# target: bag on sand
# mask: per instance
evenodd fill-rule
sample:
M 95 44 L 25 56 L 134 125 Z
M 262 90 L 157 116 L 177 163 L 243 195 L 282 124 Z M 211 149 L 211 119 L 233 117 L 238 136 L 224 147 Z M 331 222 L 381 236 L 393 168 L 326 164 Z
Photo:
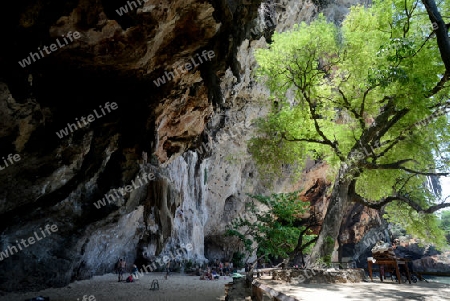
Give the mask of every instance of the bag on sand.
M 132 276 L 133 275 L 131 275 L 127 277 L 126 282 L 133 282 L 134 280 Z
M 39 296 L 31 299 L 24 300 L 27 301 L 48 301 L 51 299 L 48 297 Z

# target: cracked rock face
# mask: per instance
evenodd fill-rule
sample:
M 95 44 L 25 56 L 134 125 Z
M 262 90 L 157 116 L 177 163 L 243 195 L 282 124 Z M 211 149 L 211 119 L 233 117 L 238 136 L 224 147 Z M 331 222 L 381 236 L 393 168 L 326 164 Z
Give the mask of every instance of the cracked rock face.
M 10 162 L 0 173 L 0 252 L 10 251 L 16 240 L 26 239 L 47 224 L 57 224 L 58 232 L 0 260 L 0 290 L 5 292 L 63 286 L 74 280 L 111 272 L 119 256 L 125 258 L 129 264 L 145 265 L 190 243 L 193 247 L 185 253 L 186 259 L 202 263 L 212 258 L 230 259 L 234 252 L 241 251 L 235 240 L 223 236 L 226 225 L 244 210 L 247 194 L 289 191 L 303 187 L 307 192 L 304 197 L 318 208 L 326 208 L 327 197 L 324 193 L 329 184 L 324 176 L 325 166 L 310 164 L 302 179 L 280 178 L 268 189 L 254 165 L 246 145 L 254 130 L 254 119 L 267 113 L 267 89 L 254 81 L 253 74 L 256 64 L 253 53 L 256 48 L 267 47 L 272 30 L 285 30 L 295 23 L 312 18 L 319 11 L 311 2 L 285 1 L 287 6 L 275 7 L 269 2 L 248 4 L 238 1 L 143 1 L 124 10 L 127 1 L 47 0 L 8 2 L 4 10 L 13 18 L 2 27 L 2 37 L 11 43 L 0 49 L 0 158 L 19 155 L 20 160 Z M 155 177 L 141 185 L 133 185 L 150 174 Z M 106 106 L 116 103 L 118 109 L 107 111 Z M 215 54 L 199 60 L 204 52 Z M 273 15 L 269 21 L 267 11 Z
M 20 159 L 9 164 L 6 169 L 0 171 L 0 250 L 8 250 L 16 240 L 26 239 L 36 230 L 50 222 L 58 225 L 59 233 L 15 253 L 7 253 L 1 261 L 0 288 L 6 291 L 65 285 L 69 282 L 112 271 L 118 257 L 143 264 L 184 244 L 192 243 L 193 248 L 187 252 L 188 259 L 205 262 L 204 231 L 209 216 L 207 182 L 210 175 L 205 153 L 199 156 L 195 150 L 203 143 L 213 147 L 204 130 L 219 131 L 222 123 L 211 126 L 215 110 L 221 111 L 223 98 L 219 79 L 236 60 L 233 52 L 246 35 L 241 26 L 256 17 L 257 8 L 245 7 L 239 2 L 203 1 L 148 1 L 122 12 L 127 2 L 117 1 L 100 2 L 81 0 L 61 3 L 57 1 L 38 1 L 24 5 L 11 4 L 6 10 L 15 18 L 3 35 L 14 43 L 1 50 L 0 111 L 0 156 L 17 155 Z M 154 179 L 136 189 L 131 187 L 145 173 L 155 174 Z M 117 110 L 103 111 L 113 103 L 117 104 Z

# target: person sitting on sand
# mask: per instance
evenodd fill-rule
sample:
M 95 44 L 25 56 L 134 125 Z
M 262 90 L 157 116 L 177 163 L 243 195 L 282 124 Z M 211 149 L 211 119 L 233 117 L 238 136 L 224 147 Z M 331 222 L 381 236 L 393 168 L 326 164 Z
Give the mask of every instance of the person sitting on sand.
M 219 279 L 219 275 L 217 274 L 216 270 L 212 270 L 211 277 L 211 281 L 212 279 L 217 280 Z
M 138 269 L 136 265 L 134 263 L 133 268 L 131 272 L 134 279 L 139 279 L 138 276 Z
M 132 274 L 131 274 L 127 277 L 126 282 L 134 282 L 134 280 Z
M 212 280 L 212 275 L 211 270 L 209 267 L 205 273 L 205 279 Z
M 224 265 L 224 273 L 227 277 L 229 274 L 229 263 L 227 260 Z

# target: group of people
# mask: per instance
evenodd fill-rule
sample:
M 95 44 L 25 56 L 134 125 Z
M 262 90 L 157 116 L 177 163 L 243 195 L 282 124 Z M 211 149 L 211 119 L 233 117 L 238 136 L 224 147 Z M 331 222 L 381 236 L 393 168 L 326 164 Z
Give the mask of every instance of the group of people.
M 125 260 L 121 258 L 120 258 L 117 263 L 116 269 L 118 276 L 118 282 L 124 281 L 123 276 L 126 271 L 127 264 Z M 129 282 L 134 282 L 134 280 L 138 279 L 138 269 L 136 265 L 134 264 L 130 274 L 127 278 L 126 281 Z
M 233 263 L 228 261 L 223 262 L 217 259 L 203 272 L 198 267 L 196 273 L 200 278 L 201 280 L 205 279 L 214 280 L 218 280 L 222 276 L 230 276 L 233 272 Z M 127 264 L 125 259 L 121 258 L 120 257 L 116 265 L 116 271 L 118 275 L 118 282 L 124 281 L 124 275 L 127 270 Z M 130 274 L 125 281 L 130 282 L 134 282 L 134 280 L 138 279 L 138 267 L 134 264 L 131 270 Z M 166 273 L 165 278 L 166 280 L 170 273 L 170 260 L 166 265 Z
M 233 263 L 231 262 L 225 261 L 225 263 L 223 263 L 217 259 L 216 258 L 213 264 L 213 270 L 214 268 L 218 272 L 220 276 L 226 276 L 230 275 L 233 271 Z
M 218 280 L 220 277 L 216 270 L 214 269 L 209 268 L 202 274 L 200 274 L 200 280 Z
M 116 271 L 118 275 L 118 282 L 124 281 L 123 276 L 126 271 L 127 264 L 125 260 L 121 258 L 120 258 L 117 263 L 116 267 Z M 135 263 L 132 268 L 130 274 L 125 281 L 129 282 L 133 282 L 138 279 L 138 269 Z M 166 273 L 165 276 L 165 280 L 170 274 L 170 270 L 171 260 L 166 263 L 165 269 Z
M 225 261 L 224 263 L 218 259 L 214 259 L 216 260 L 210 266 L 209 265 L 205 271 L 201 271 L 200 268 L 197 268 L 196 273 L 197 276 L 200 276 L 200 280 L 217 280 L 222 276 L 230 276 L 233 271 L 233 263 L 231 262 Z

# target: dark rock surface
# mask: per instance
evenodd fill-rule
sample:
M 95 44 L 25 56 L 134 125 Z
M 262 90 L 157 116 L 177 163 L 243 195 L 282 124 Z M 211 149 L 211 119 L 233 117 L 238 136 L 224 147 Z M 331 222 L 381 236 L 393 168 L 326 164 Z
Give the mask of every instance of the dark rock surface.
M 413 265 L 414 271 L 419 272 L 430 272 L 445 273 L 450 274 L 450 252 L 444 252 L 443 254 L 430 256 L 425 256 L 419 259 L 413 260 Z
M 196 245 L 189 259 L 204 259 L 202 228 L 206 220 L 201 208 L 206 208 L 204 198 L 192 196 L 196 202 L 182 206 L 187 197 L 181 186 L 188 185 L 194 193 L 203 194 L 204 167 L 197 155 L 182 154 L 208 141 L 203 134 L 211 120 L 213 109 L 221 110 L 222 99 L 219 78 L 228 69 L 237 70 L 236 49 L 247 35 L 245 26 L 256 17 L 258 3 L 248 7 L 240 2 L 210 1 L 148 1 L 141 7 L 121 16 L 115 11 L 127 3 L 120 1 L 105 2 L 81 0 L 77 1 L 22 1 L 6 4 L 9 17 L 7 26 L 2 26 L 2 36 L 11 43 L 0 50 L 0 157 L 18 153 L 21 159 L 0 172 L 0 250 L 13 250 L 0 263 L 0 289 L 5 291 L 67 285 L 71 281 L 113 271 L 116 260 L 124 256 L 130 265 L 136 260 L 145 264 L 150 258 L 191 242 Z M 167 81 L 158 88 L 153 81 L 178 64 L 191 58 L 197 59 L 198 66 L 194 71 Z M 26 239 L 41 227 L 55 223 L 59 232 L 17 252 L 13 249 L 16 240 Z M 145 172 L 154 174 L 156 179 L 115 197 L 113 201 L 98 209 L 92 204 L 137 180 Z M 68 36 L 68 32 L 79 33 L 80 37 L 49 53 L 50 46 Z M 172 171 L 189 172 L 189 180 L 179 186 Z M 214 57 L 200 64 L 195 54 L 213 50 Z M 94 113 L 95 120 L 80 128 L 81 117 L 86 117 Z M 68 123 L 75 124 L 67 135 L 62 135 L 59 130 L 69 127 Z M 208 131 L 218 131 L 222 124 L 209 124 Z M 142 165 L 142 151 L 147 152 L 149 164 Z M 117 110 L 106 111 L 105 105 L 117 103 Z M 185 218 L 184 226 L 174 220 Z M 176 212 L 187 211 L 182 218 Z M 178 157 L 179 162 L 166 167 Z M 27 65 L 23 60 L 29 58 L 31 63 Z

